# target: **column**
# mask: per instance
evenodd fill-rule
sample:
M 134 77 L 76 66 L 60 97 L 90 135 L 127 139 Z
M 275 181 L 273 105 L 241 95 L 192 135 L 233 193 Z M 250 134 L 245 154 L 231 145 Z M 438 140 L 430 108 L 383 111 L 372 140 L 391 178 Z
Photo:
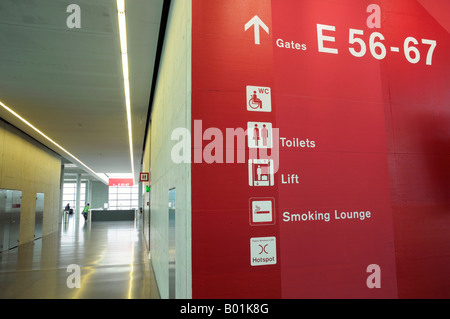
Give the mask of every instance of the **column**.
M 82 174 L 78 173 L 76 179 L 76 211 L 75 209 L 76 218 L 78 219 L 81 212 L 81 175 Z

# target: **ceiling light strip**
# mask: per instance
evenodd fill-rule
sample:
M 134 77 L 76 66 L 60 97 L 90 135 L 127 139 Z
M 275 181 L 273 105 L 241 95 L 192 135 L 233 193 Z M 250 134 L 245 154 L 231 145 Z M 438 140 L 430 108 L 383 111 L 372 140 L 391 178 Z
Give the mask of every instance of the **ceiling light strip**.
M 0 100 L 0 106 L 1 106 L 6 110 L 24 123 L 31 128 L 36 132 L 54 145 L 72 158 L 74 159 L 80 164 L 95 175 L 100 179 L 105 182 L 107 182 L 104 177 L 103 177 L 94 171 L 80 160 L 64 148 L 50 138 L 21 116 L 9 107 L 2 102 Z
M 125 4 L 125 0 L 117 0 L 118 19 L 120 43 L 122 62 L 124 85 L 125 103 L 127 119 L 130 152 L 131 166 L 132 175 L 134 180 L 134 172 L 133 149 L 132 129 L 131 114 L 131 104 L 130 97 L 129 76 L 128 61 L 127 44 L 126 23 Z

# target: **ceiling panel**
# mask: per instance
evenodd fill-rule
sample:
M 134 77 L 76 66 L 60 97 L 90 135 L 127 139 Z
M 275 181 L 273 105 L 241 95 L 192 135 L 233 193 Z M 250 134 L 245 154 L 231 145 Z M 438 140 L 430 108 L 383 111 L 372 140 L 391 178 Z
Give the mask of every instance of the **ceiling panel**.
M 114 0 L 65 1 L 61 0 L 1 0 L 0 8 L 0 100 L 74 155 L 97 173 L 130 173 L 131 169 L 119 42 L 116 5 Z M 128 46 L 135 174 L 138 174 L 143 145 L 151 85 L 162 11 L 163 0 L 126 0 Z M 66 155 L 0 107 L 0 116 L 26 132 L 64 156 Z M 69 29 L 65 23 L 70 13 L 65 12 L 70 3 L 77 3 L 81 9 L 81 29 Z

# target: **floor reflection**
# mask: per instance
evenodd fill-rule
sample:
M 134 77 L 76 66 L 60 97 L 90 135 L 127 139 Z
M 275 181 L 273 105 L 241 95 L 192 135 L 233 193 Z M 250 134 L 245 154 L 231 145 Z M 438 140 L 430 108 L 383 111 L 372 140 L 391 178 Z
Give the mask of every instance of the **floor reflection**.
M 86 298 L 90 299 L 123 298 L 137 299 L 144 298 L 159 298 L 158 292 L 147 250 L 139 226 L 139 220 L 134 222 L 86 222 L 71 216 L 69 220 L 63 224 L 60 232 L 46 236 L 32 243 L 21 245 L 19 247 L 0 254 L 0 298 Z M 68 265 L 79 265 L 80 273 L 80 288 L 68 288 L 67 281 L 74 279 L 75 272 L 71 271 L 67 272 Z

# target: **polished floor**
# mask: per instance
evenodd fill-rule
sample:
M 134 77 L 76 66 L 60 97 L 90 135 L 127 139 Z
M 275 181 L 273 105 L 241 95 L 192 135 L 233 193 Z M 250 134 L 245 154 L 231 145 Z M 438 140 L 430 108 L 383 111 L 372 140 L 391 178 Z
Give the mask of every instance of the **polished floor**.
M 78 219 L 72 215 L 68 222 L 62 224 L 61 231 L 0 254 L 0 298 L 59 299 L 157 299 L 159 295 L 153 272 L 142 233 L 139 229 L 141 221 L 129 222 L 84 222 L 82 218 Z

